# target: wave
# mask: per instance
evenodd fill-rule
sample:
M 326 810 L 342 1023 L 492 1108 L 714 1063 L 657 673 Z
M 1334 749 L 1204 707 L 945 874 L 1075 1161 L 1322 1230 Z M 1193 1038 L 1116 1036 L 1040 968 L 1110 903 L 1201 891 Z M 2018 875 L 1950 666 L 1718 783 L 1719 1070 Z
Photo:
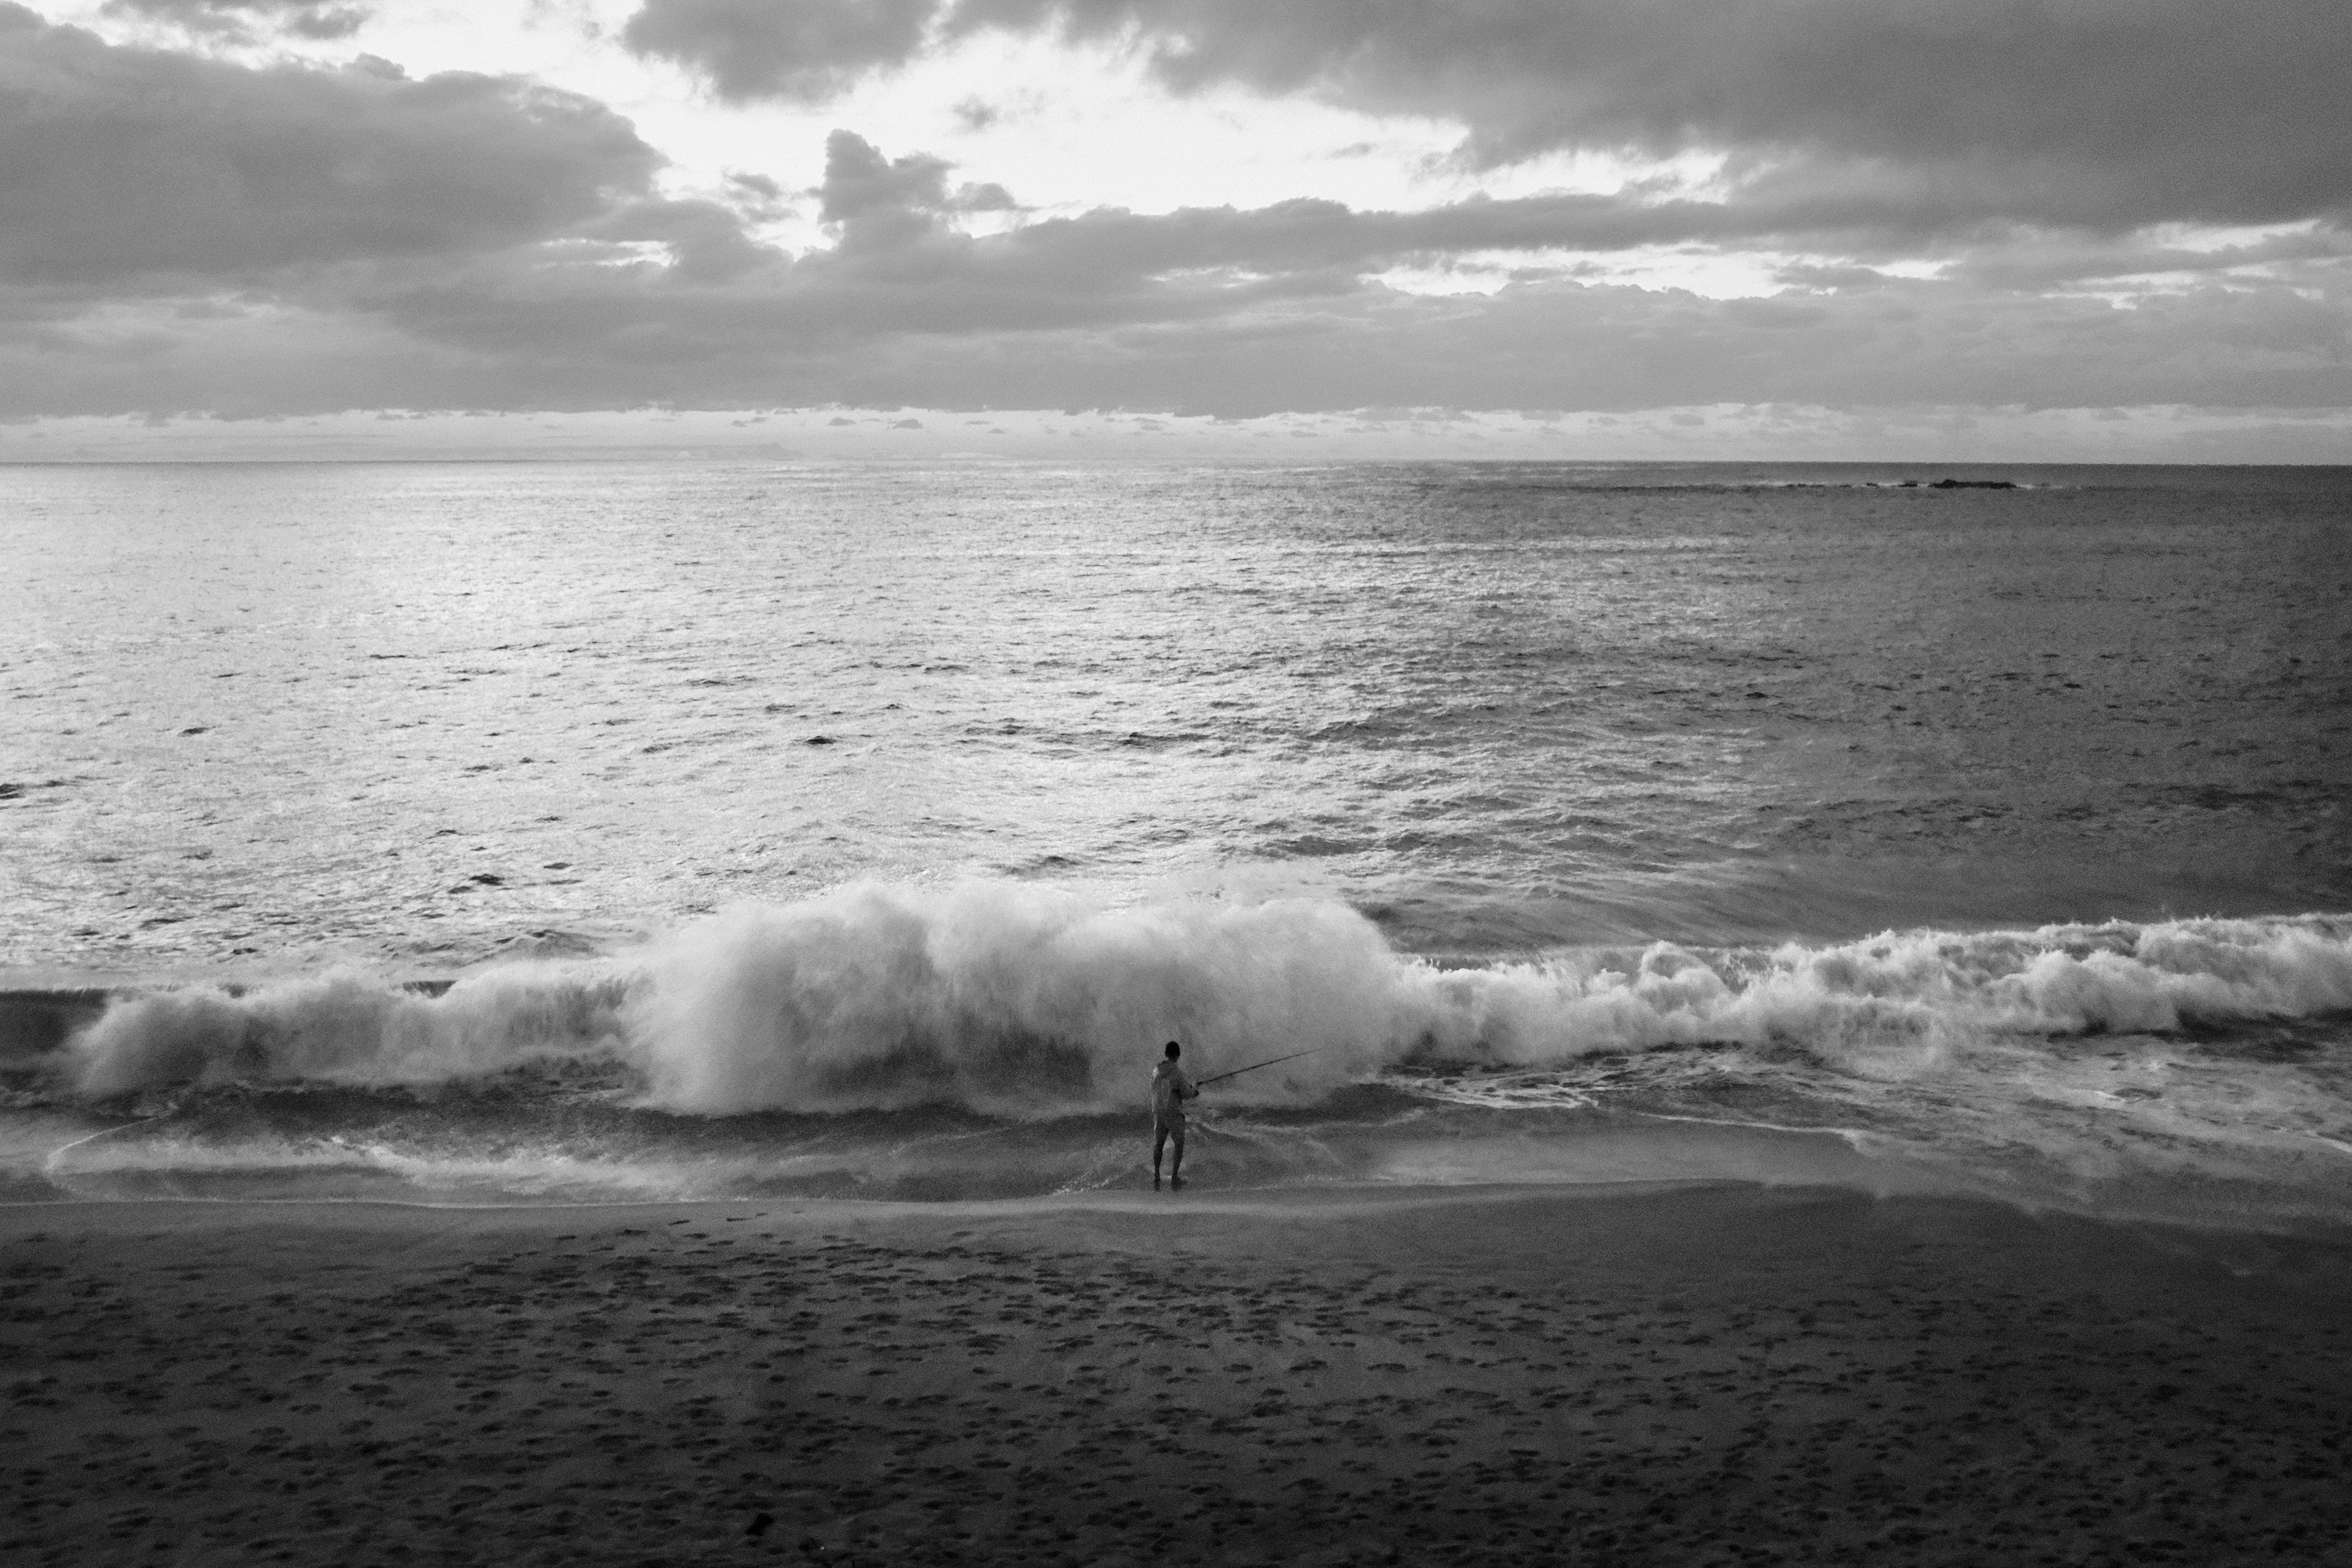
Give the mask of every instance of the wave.
M 620 1014 L 632 988 L 627 975 L 572 964 L 505 965 L 462 979 L 437 995 L 349 970 L 237 992 L 205 985 L 118 998 L 71 1042 L 75 1084 L 84 1095 L 100 1100 L 175 1084 L 306 1081 L 363 1085 L 417 1085 L 482 1077 L 542 1059 L 592 1056 L 625 1049 Z
M 938 889 L 861 883 L 789 906 L 739 906 L 603 962 L 515 963 L 473 973 L 433 996 L 350 970 L 240 993 L 204 985 L 116 998 L 69 1042 L 62 1069 L 75 1095 L 102 1100 L 193 1082 L 444 1087 L 541 1067 L 601 1062 L 625 1069 L 637 1105 L 682 1113 L 834 1112 L 945 1103 L 995 1115 L 1058 1115 L 1140 1105 L 1160 1041 L 1181 1039 L 1196 1077 L 1286 1053 L 1310 1053 L 1220 1088 L 1225 1104 L 1306 1104 L 1386 1070 L 1443 1063 L 1532 1069 L 1668 1047 L 1727 1046 L 1785 1053 L 1863 1079 L 1919 1072 L 1970 1048 L 2104 1032 L 2161 1033 L 2352 1011 L 2352 916 L 2195 920 L 1984 932 L 1911 931 L 1823 947 L 1578 949 L 1474 968 L 1447 968 L 1393 951 L 1369 919 L 1329 900 L 1183 900 L 1118 908 L 1035 884 L 979 883 Z
M 1933 1051 L 1991 1039 L 2110 1033 L 2167 1033 L 2196 1026 L 2306 1017 L 2352 1009 L 2352 917 L 2304 917 L 2049 926 L 2028 931 L 1891 933 L 1823 948 L 1791 943 L 1769 950 L 1696 950 L 1658 942 L 1634 955 L 1595 950 L 1444 977 L 1432 983 L 1444 1003 L 1432 1038 L 1478 1058 L 1529 1067 L 1601 1051 L 1709 1044 L 1798 1047 L 1835 1064 L 1861 1065 L 1904 1047 Z

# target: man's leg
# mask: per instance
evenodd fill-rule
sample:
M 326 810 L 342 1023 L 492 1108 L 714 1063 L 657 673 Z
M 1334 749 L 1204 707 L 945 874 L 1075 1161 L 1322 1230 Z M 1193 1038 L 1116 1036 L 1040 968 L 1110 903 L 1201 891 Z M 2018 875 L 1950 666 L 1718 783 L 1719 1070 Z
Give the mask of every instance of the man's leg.
M 1181 1170 L 1185 1150 L 1185 1127 L 1183 1122 L 1178 1121 L 1171 1131 L 1173 1145 L 1173 1157 L 1171 1166 L 1171 1182 L 1172 1186 L 1181 1188 L 1182 1184 Z M 1158 1163 L 1155 1159 L 1155 1172 Z
M 1157 1191 L 1161 1184 L 1160 1169 L 1163 1151 L 1169 1136 L 1169 1130 L 1165 1124 L 1155 1121 L 1153 1148 L 1154 1187 Z M 1181 1165 L 1181 1145 L 1180 1139 L 1178 1149 L 1178 1159 Z

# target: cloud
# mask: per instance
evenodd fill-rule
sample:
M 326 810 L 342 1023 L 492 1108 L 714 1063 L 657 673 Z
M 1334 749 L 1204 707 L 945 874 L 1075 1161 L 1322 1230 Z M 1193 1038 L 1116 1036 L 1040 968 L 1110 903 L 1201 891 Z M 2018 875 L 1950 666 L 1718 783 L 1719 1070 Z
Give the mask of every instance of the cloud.
M 958 229 L 948 164 L 919 154 L 892 158 L 851 132 L 835 132 L 817 198 L 839 241 L 790 259 L 746 241 L 722 207 L 635 202 L 601 221 L 600 235 L 664 244 L 666 261 L 514 249 L 442 266 L 333 275 L 333 292 L 289 293 L 274 310 L 238 302 L 202 320 L 110 322 L 101 346 L 91 323 L 27 322 L 15 359 L 0 351 L 0 385 L 81 411 L 197 407 L 233 412 L 382 405 L 585 409 L 617 406 L 1124 407 L 1235 416 L 1377 405 L 1629 410 L 1713 403 L 2064 407 L 2173 403 L 2271 408 L 2352 405 L 2352 322 L 2340 261 L 2324 255 L 2290 279 L 2211 275 L 2123 307 L 2098 297 L 2014 290 L 1991 279 L 1903 279 L 1856 268 L 1822 280 L 1838 290 L 1736 300 L 1541 277 L 1467 299 L 1402 294 L 1365 277 L 1366 265 L 1426 247 L 1561 234 L 1631 221 L 1605 202 L 1467 203 L 1432 214 L 1359 214 L 1329 202 L 1144 216 L 1107 211 L 978 237 Z
M 820 197 L 820 221 L 838 227 L 845 252 L 881 250 L 948 232 L 946 220 L 957 213 L 1014 210 L 1018 204 L 997 184 L 962 184 L 950 195 L 946 177 L 954 165 L 947 160 L 919 153 L 890 160 L 856 133 L 837 129 L 827 137 L 824 183 L 810 194 Z
M 206 410 L 239 415 L 377 406 L 589 409 L 617 406 L 1118 407 L 1238 416 L 1376 405 L 1627 411 L 1712 403 L 2047 408 L 2188 403 L 2212 408 L 2337 407 L 2352 404 L 2352 311 L 2285 288 L 2200 288 L 2121 308 L 2093 298 L 2021 295 L 1965 285 L 1897 281 L 1841 294 L 1721 300 L 1679 291 L 1553 281 L 1509 286 L 1492 298 L 1435 299 L 1346 280 L 1217 283 L 1128 279 L 1074 297 L 989 239 L 883 259 L 822 251 L 778 271 L 687 285 L 657 268 L 556 270 L 490 262 L 425 283 L 401 279 L 339 299 L 21 323 L 0 329 L 0 414 Z
M 772 177 L 752 172 L 729 171 L 723 177 L 723 184 L 740 210 L 748 217 L 760 222 L 772 221 L 795 216 L 797 209 L 785 199 L 785 191 Z
M 828 135 L 825 179 L 815 194 L 821 197 L 820 217 L 827 224 L 845 224 L 863 216 L 881 223 L 884 236 L 898 233 L 905 226 L 888 219 L 903 219 L 916 227 L 929 228 L 946 209 L 945 177 L 953 165 L 946 160 L 925 154 L 909 154 L 891 161 L 861 137 L 843 129 Z M 860 229 L 860 239 L 873 230 Z
M 369 5 L 325 0 L 107 0 L 100 12 L 108 16 L 131 16 L 174 25 L 194 35 L 236 42 L 252 42 L 269 31 L 319 42 L 348 37 L 367 24 L 373 13 Z
M 2167 220 L 2263 224 L 2352 212 L 2352 116 L 2343 112 L 2343 62 L 2352 58 L 2352 7 L 2334 0 L 1489 0 L 1469 5 L 1409 0 L 645 0 L 624 34 L 630 47 L 699 72 L 721 96 L 821 101 L 872 72 L 893 68 L 979 32 L 997 29 L 1133 49 L 1176 91 L 1230 84 L 1269 94 L 1302 93 L 1360 109 L 1449 117 L 1466 126 L 1465 157 L 1490 165 L 1561 148 L 1726 154 L 1733 179 L 1782 198 L 1876 186 L 1911 202 L 1939 190 L 2030 221 L 2126 227 Z
M 817 102 L 840 93 L 868 72 L 906 62 L 921 47 L 937 0 L 812 0 L 808 3 L 749 5 L 739 0 L 665 0 L 634 14 L 623 29 L 622 41 L 635 53 L 691 63 L 722 97 L 737 100 L 766 96 Z
M 410 341 L 493 353 L 514 397 L 591 407 L 622 397 L 700 406 L 825 403 L 945 407 L 1130 407 L 1234 416 L 1383 404 L 1625 410 L 1719 401 L 1904 405 L 1925 403 L 2051 407 L 2186 401 L 2211 406 L 2340 406 L 2352 397 L 2352 347 L 2345 309 L 2287 290 L 2199 289 L 2122 309 L 2090 298 L 2043 299 L 1913 282 L 1838 296 L 1716 300 L 1679 291 L 1556 282 L 1513 286 L 1489 300 L 1403 295 L 1379 286 L 1192 288 L 1141 283 L 1081 299 L 1055 296 L 1045 279 L 991 276 L 977 265 L 901 300 L 887 278 L 797 268 L 783 289 L 733 298 L 684 298 L 619 279 L 548 297 L 510 278 L 505 292 L 390 298 L 383 310 Z
M 1622 193 L 1465 201 L 1422 212 L 1363 212 L 1328 200 L 1143 214 L 1111 209 L 971 231 L 971 215 L 1018 209 L 1013 195 L 925 152 L 887 151 L 845 128 L 827 138 L 824 179 L 806 195 L 829 240 L 793 256 L 761 242 L 755 229 L 794 195 L 763 174 L 736 173 L 714 200 L 660 188 L 661 157 L 604 104 L 510 78 L 449 73 L 414 80 L 387 64 L 258 66 L 106 42 L 0 3 L 0 417 L 205 412 L 243 417 L 383 407 L 583 410 L 630 407 L 1131 408 L 1232 416 L 1376 406 L 1626 411 L 1696 405 L 2063 407 L 2178 404 L 2279 410 L 2352 407 L 2352 284 L 2345 233 L 2322 222 L 2213 245 L 2167 234 L 2021 226 L 1993 193 L 1919 184 L 1754 183 L 1732 203 Z M 1578 280 L 1580 261 L 1656 247 L 1741 246 L 1780 253 L 1790 292 L 1748 300 Z M 1486 257 L 1515 269 L 1492 297 L 1412 295 L 1379 280 L 1390 268 L 1443 268 Z M 1923 279 L 1887 272 L 1924 234 L 1937 237 L 1943 275 Z
M 299 265 L 475 254 L 564 232 L 649 192 L 662 160 L 621 117 L 592 100 L 508 77 L 447 73 L 414 80 L 382 60 L 333 70 L 289 65 L 257 69 L 166 50 L 110 46 L 82 29 L 51 26 L 26 8 L 0 3 L 0 279 L 91 289 L 149 274 L 228 279 Z
M 709 201 L 650 198 L 624 205 L 601 220 L 582 226 L 583 237 L 614 243 L 659 246 L 666 255 L 661 275 L 668 281 L 682 283 L 725 282 L 782 263 L 782 253 L 750 237 L 738 211 Z M 614 258 L 590 252 L 592 265 L 610 265 Z M 548 266 L 551 258 L 537 258 L 532 265 Z

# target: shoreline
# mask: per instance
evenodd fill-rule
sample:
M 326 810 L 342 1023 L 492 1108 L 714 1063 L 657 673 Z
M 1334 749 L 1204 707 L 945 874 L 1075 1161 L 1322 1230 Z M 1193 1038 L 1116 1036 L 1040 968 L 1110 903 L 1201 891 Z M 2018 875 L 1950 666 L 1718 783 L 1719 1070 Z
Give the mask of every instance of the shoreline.
M 1705 1174 L 1591 1179 L 1420 1181 L 1339 1179 L 1226 1186 L 1191 1177 L 1181 1191 L 1155 1190 L 1143 1183 L 1023 1194 L 944 1199 L 796 1194 L 533 1199 L 515 1195 L 468 1201 L 352 1195 L 77 1195 L 0 1200 L 0 1245 L 20 1228 L 12 1218 L 43 1215 L 128 1216 L 144 1211 L 173 1215 L 244 1210 L 502 1217 L 519 1222 L 572 1215 L 759 1215 L 776 1223 L 831 1221 L 920 1228 L 926 1220 L 988 1221 L 1144 1213 L 1188 1231 L 1198 1222 L 1248 1216 L 1277 1220 L 1532 1204 L 1595 1205 L 1703 1194 L 1745 1194 L 1759 1202 L 1780 1197 L 1836 1199 L 1881 1207 L 1910 1205 L 2006 1214 L 2028 1226 L 2073 1226 L 2176 1238 L 2190 1250 L 2220 1256 L 2233 1243 L 2342 1249 L 2352 1261 L 2352 1217 L 2314 1212 L 2227 1219 L 2154 1210 L 2130 1211 L 1992 1194 L 1977 1185 Z M 1790 1130 L 1828 1139 L 1836 1130 Z
M 1340 1562 L 1593 1560 L 1615 1563 L 2278 1561 L 2352 1531 L 2339 1472 L 2352 1444 L 2352 1228 L 2279 1235 L 2091 1220 L 1971 1200 L 1722 1184 L 1104 1194 L 950 1205 L 792 1201 L 506 1208 L 225 1200 L 37 1203 L 0 1209 L 13 1403 L 0 1436 L 17 1495 L 3 1541 L 13 1560 L 530 1562 Z

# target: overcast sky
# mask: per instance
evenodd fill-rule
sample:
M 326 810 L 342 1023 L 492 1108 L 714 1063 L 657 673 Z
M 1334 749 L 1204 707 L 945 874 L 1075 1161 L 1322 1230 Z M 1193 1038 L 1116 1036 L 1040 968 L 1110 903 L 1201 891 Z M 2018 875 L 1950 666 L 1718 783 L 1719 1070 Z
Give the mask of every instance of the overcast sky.
M 602 440 L 667 419 L 710 438 L 1015 445 L 1055 433 L 1277 432 L 1442 448 L 1451 430 L 1528 451 L 1853 456 L 1932 433 L 1949 454 L 2352 460 L 2352 5 L 2337 0 L 114 0 L 31 8 L 0 3 L 0 457 L 41 437 L 236 448 L 328 431 L 386 443 L 468 412 L 515 440 L 549 428 Z

